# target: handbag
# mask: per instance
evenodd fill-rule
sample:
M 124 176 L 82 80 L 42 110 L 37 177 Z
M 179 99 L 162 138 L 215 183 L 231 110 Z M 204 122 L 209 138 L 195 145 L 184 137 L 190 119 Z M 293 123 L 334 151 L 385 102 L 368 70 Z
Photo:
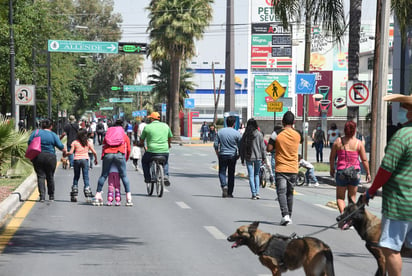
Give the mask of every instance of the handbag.
M 357 173 L 358 173 L 356 169 L 355 170 L 354 166 L 352 166 L 345 168 L 342 172 L 342 173 L 345 177 L 347 180 L 352 181 L 357 179 L 358 178 Z
M 32 160 L 38 156 L 41 152 L 41 137 L 39 136 L 37 136 L 39 130 L 37 130 L 33 139 L 29 145 L 26 151 L 25 157 L 26 157 L 31 160 Z

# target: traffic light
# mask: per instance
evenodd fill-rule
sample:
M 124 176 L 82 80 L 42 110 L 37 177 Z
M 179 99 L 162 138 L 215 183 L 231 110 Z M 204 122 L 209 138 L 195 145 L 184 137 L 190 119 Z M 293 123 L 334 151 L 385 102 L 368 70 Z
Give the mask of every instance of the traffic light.
M 148 49 L 148 47 L 146 43 L 142 43 L 126 42 L 118 42 L 118 51 L 119 53 L 138 54 L 146 54 Z

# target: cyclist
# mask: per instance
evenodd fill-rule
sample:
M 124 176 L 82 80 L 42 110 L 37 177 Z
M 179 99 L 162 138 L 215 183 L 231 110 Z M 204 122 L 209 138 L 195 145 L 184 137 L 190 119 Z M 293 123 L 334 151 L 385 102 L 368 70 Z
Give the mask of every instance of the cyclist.
M 146 139 L 146 143 L 147 149 L 142 158 L 142 167 L 143 169 L 145 182 L 147 183 L 151 182 L 150 169 L 150 164 L 152 156 L 156 155 L 159 156 L 165 156 L 166 160 L 164 167 L 164 183 L 166 187 L 170 185 L 169 177 L 168 164 L 169 151 L 171 140 L 173 136 L 169 127 L 166 123 L 160 122 L 160 114 L 157 112 L 152 112 L 148 118 L 150 122 L 145 127 L 140 137 L 139 146 L 144 146 L 144 145 Z

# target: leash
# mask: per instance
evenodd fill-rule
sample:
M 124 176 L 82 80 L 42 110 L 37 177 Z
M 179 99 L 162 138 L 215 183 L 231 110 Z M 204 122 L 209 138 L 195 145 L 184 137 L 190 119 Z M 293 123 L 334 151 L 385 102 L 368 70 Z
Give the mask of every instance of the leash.
M 329 226 L 325 226 L 324 229 L 319 230 L 309 234 L 303 236 L 301 237 L 311 236 L 315 235 L 330 229 L 339 224 L 340 221 L 337 222 Z M 341 218 L 341 220 L 345 220 L 351 217 L 362 208 L 365 206 L 365 203 L 362 203 L 360 207 L 356 208 L 355 210 L 345 217 L 343 218 Z

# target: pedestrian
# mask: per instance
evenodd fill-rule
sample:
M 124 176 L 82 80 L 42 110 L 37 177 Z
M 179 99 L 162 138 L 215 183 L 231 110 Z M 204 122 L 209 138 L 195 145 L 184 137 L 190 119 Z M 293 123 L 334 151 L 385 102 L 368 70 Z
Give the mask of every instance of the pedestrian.
M 318 123 L 316 129 L 314 130 L 312 134 L 312 138 L 314 142 L 314 146 L 316 151 L 316 158 L 318 164 L 320 162 L 323 163 L 323 148 L 326 143 L 326 139 L 325 134 L 321 127 L 321 125 L 322 124 Z
M 140 142 L 140 136 L 141 136 L 144 129 L 147 124 L 147 123 L 149 119 L 147 118 L 143 118 L 140 123 L 138 127 L 138 138 Z
M 398 119 L 402 126 L 391 138 L 386 146 L 385 153 L 377 173 L 371 186 L 364 194 L 364 202 L 368 203 L 369 199 L 374 197 L 378 189 L 382 187 L 382 210 L 381 233 L 380 239 L 378 245 L 381 248 L 386 260 L 386 269 L 389 276 L 400 276 L 402 273 L 402 258 L 400 252 L 403 245 L 412 249 L 412 197 L 410 193 L 412 189 L 411 181 L 412 177 L 412 107 L 412 96 L 393 94 L 384 97 L 384 101 L 399 102 Z
M 209 127 L 206 121 L 204 121 L 200 129 L 201 137 L 203 141 L 203 143 L 206 143 L 208 140 Z
M 332 148 L 333 144 L 336 140 L 339 136 L 340 138 L 340 132 L 335 123 L 332 123 L 330 128 L 327 133 L 327 137 L 329 147 Z
M 238 130 L 241 135 L 243 135 L 245 131 L 245 128 L 243 123 L 241 123 Z
M 356 129 L 356 123 L 352 121 L 345 122 L 344 131 L 344 136 L 337 139 L 334 143 L 332 147 L 329 160 L 330 164 L 330 176 L 335 177 L 336 183 L 336 198 L 338 209 L 340 214 L 336 219 L 339 221 L 344 210 L 346 193 L 349 198 L 354 202 L 356 201 L 356 195 L 361 177 L 359 157 L 366 171 L 366 181 L 370 182 L 370 174 L 368 161 L 363 143 L 355 137 Z M 336 163 L 336 173 L 335 170 L 335 161 Z
M 276 152 L 275 157 L 275 167 L 276 177 L 275 175 L 276 189 L 282 218 L 280 224 L 284 226 L 292 223 L 293 196 L 294 190 L 294 186 L 297 182 L 298 166 L 298 156 L 299 146 L 303 141 L 303 137 L 293 126 L 295 118 L 293 113 L 291 111 L 287 111 L 283 116 L 282 120 L 283 128 L 278 132 L 275 140 L 270 139 L 267 148 L 268 151 L 272 151 L 274 147 Z
M 18 124 L 19 131 L 24 131 L 25 129 L 25 124 L 24 120 L 20 120 Z
M 120 178 L 118 170 L 115 164 L 111 164 L 110 170 L 108 178 L 108 187 L 107 202 L 107 206 L 112 206 L 113 204 L 113 199 L 115 199 L 115 206 L 120 206 L 121 204 L 121 199 L 120 182 Z
M 60 138 L 61 139 L 67 135 L 67 141 L 66 145 L 67 147 L 67 151 L 70 151 L 71 149 L 72 142 L 77 139 L 77 133 L 79 130 L 79 125 L 76 121 L 76 119 L 74 115 L 70 115 L 69 118 L 69 122 L 65 125 L 63 129 L 64 131 Z M 73 155 L 69 155 L 69 161 L 71 170 L 72 169 L 74 165 L 73 164 L 74 162 Z
M 54 200 L 55 183 L 54 179 L 54 175 L 57 163 L 55 148 L 56 147 L 63 152 L 63 156 L 67 152 L 66 149 L 57 135 L 52 131 L 53 125 L 53 121 L 50 119 L 45 119 L 40 122 L 41 129 L 32 132 L 31 136 L 29 137 L 28 144 L 30 144 L 35 136 L 39 136 L 41 139 L 41 153 L 31 161 L 37 176 L 37 180 L 38 190 L 40 197 L 40 202 L 45 202 L 46 186 L 46 180 L 47 182 L 47 192 L 49 196 L 49 200 L 52 201 Z
M 89 168 L 92 169 L 93 169 L 94 155 L 92 149 L 92 147 L 94 151 L 94 145 L 93 134 L 92 132 L 88 132 L 87 134 L 89 146 L 90 147 L 88 151 L 89 161 Z
M 133 126 L 131 122 L 132 121 L 129 121 L 126 123 L 125 130 L 128 136 L 130 141 L 132 141 Z
M 141 148 L 137 145 L 139 144 L 137 140 L 136 139 L 133 143 L 133 146 L 131 152 L 130 158 L 132 161 L 136 171 L 138 171 L 138 162 L 140 158 L 141 160 Z
M 314 167 L 311 163 L 303 159 L 301 155 L 299 153 L 299 168 L 304 167 L 306 170 L 305 174 L 306 186 L 312 187 L 316 187 L 320 185 L 319 184 L 314 172 L 315 172 Z
M 134 141 L 138 141 L 138 128 L 139 124 L 136 120 L 133 125 L 133 131 Z
M 90 149 L 93 153 L 95 165 L 98 163 L 97 158 L 97 154 L 93 147 L 88 138 L 86 129 L 80 129 L 77 135 L 77 139 L 73 141 L 71 145 L 71 150 L 65 155 L 70 155 L 74 154 L 74 173 L 73 182 L 70 193 L 72 202 L 77 202 L 78 187 L 78 183 L 80 178 L 80 174 L 84 175 L 83 176 L 84 188 L 84 196 L 86 197 L 86 201 L 89 202 L 93 197 L 89 181 L 89 155 L 88 153 Z
M 100 118 L 96 127 L 96 131 L 99 145 L 102 145 L 103 140 L 105 131 L 105 128 L 102 120 Z
M 214 147 L 216 154 L 218 158 L 219 166 L 219 178 L 222 191 L 222 197 L 229 197 L 233 198 L 235 175 L 236 162 L 239 157 L 239 150 L 241 135 L 238 131 L 234 129 L 236 120 L 235 116 L 228 116 L 226 119 L 226 125 L 228 126 L 219 130 L 214 141 Z M 226 176 L 226 170 L 227 172 L 227 179 Z
M 126 193 L 126 206 L 133 206 L 131 194 L 130 189 L 130 183 L 126 173 L 126 162 L 129 158 L 131 150 L 130 145 L 130 141 L 128 137 L 124 132 L 122 125 L 123 125 L 123 121 L 120 119 L 118 119 L 113 126 L 109 128 L 103 140 L 102 147 L 102 158 L 103 162 L 101 175 L 98 180 L 98 184 L 95 197 L 94 196 L 93 203 L 95 205 L 103 205 L 102 190 L 105 182 L 108 177 L 110 170 L 112 164 L 116 165 Z
M 213 142 L 215 138 L 216 134 L 216 128 L 214 124 L 212 124 L 209 129 L 209 138 L 211 142 Z
M 90 125 L 90 130 L 92 134 L 93 144 L 94 146 L 96 143 L 96 129 L 97 125 L 95 120 L 93 120 Z
M 262 162 L 266 162 L 266 146 L 264 141 L 263 134 L 258 130 L 258 126 L 256 121 L 254 118 L 250 118 L 247 123 L 244 135 L 242 136 L 240 144 L 240 154 L 242 165 L 246 164 L 249 177 L 249 183 L 252 195 L 252 200 L 260 199 L 259 190 L 260 181 L 259 180 L 259 173 Z

